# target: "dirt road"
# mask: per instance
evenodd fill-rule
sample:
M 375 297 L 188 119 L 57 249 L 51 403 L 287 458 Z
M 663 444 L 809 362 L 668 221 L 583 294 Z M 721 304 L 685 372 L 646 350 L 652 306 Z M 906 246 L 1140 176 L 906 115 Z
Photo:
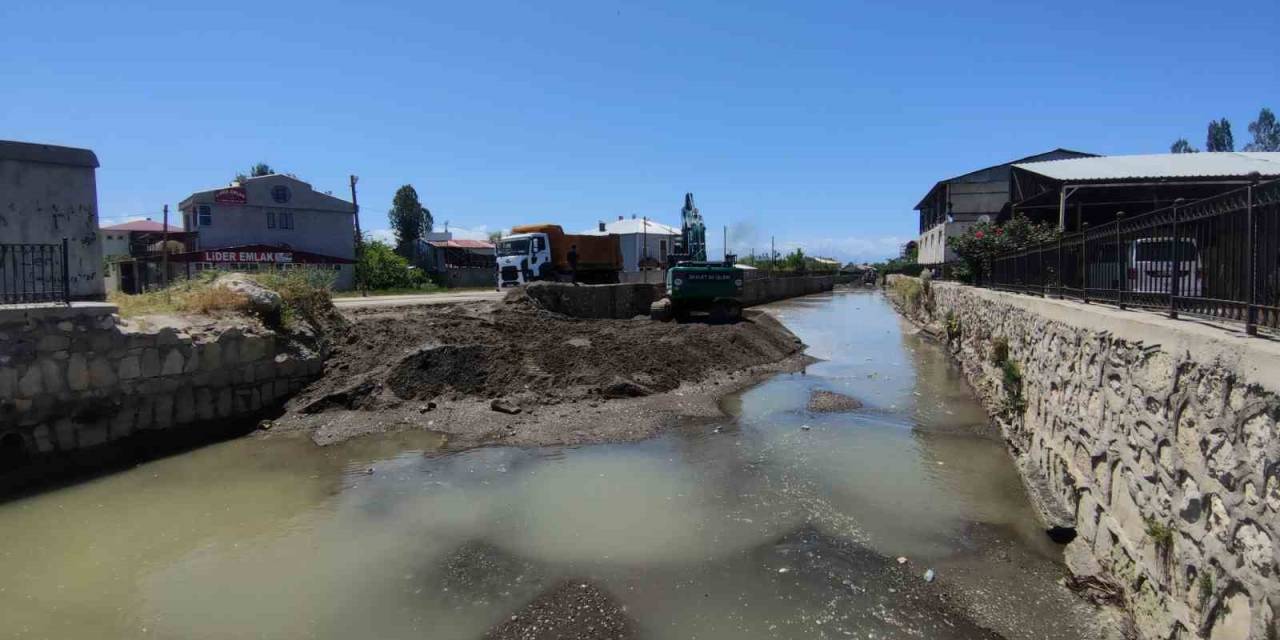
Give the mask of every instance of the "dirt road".
M 337 298 L 333 302 L 334 306 L 340 310 L 368 308 L 441 304 L 477 301 L 493 301 L 501 299 L 503 294 L 495 290 L 469 290 L 460 292 L 440 293 Z

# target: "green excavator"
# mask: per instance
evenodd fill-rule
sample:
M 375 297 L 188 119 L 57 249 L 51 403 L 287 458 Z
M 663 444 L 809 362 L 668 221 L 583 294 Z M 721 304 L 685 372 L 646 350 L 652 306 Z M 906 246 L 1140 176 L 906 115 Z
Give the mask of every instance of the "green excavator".
M 734 322 L 741 318 L 744 283 L 744 271 L 734 266 L 736 256 L 726 253 L 724 261 L 707 261 L 705 225 L 691 193 L 687 193 L 682 211 L 682 232 L 666 262 L 669 266 L 665 278 L 667 298 L 654 303 L 650 316 L 661 321 L 672 317 L 683 322 L 695 314 L 704 314 L 712 322 Z

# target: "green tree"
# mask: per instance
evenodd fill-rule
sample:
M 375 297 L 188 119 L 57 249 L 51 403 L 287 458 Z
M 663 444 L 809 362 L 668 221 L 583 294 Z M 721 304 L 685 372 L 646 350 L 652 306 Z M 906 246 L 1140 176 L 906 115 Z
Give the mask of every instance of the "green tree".
M 1230 122 L 1225 118 L 1215 121 L 1211 120 L 1208 126 L 1208 131 L 1206 143 L 1206 151 L 1215 152 L 1228 152 L 1234 150 L 1234 142 Z
M 277 173 L 269 165 L 264 162 L 259 162 L 249 168 L 249 174 L 241 173 L 237 173 L 236 177 L 236 181 L 243 182 L 250 177 L 261 177 Z
M 794 251 L 786 255 L 782 262 L 782 268 L 786 270 L 797 271 L 801 271 L 805 270 L 806 263 L 805 258 L 805 254 L 801 248 L 796 248 Z
M 1171 145 L 1170 153 L 1195 153 L 1199 151 L 1192 147 L 1185 138 L 1180 138 Z
M 1280 127 L 1277 123 L 1274 113 L 1268 108 L 1263 107 L 1257 119 L 1248 126 L 1248 130 L 1253 136 L 1253 141 L 1244 147 L 1244 151 L 1267 152 L 1280 152 Z
M 393 199 L 393 205 L 388 215 L 397 241 L 396 251 L 407 258 L 413 256 L 417 241 L 432 230 L 433 220 L 430 211 L 422 205 L 415 189 L 411 185 L 405 184 L 398 189 Z
M 977 223 L 960 235 L 948 240 L 955 252 L 966 264 L 971 272 L 981 277 L 989 272 L 992 259 L 1007 252 L 1056 240 L 1060 234 L 1055 224 L 1049 223 L 1035 223 L 1024 216 L 1018 215 L 1001 225 L 985 222 Z
M 418 287 L 422 282 L 421 271 L 411 268 L 407 259 L 397 254 L 389 244 L 380 241 L 366 239 L 360 260 L 356 266 L 358 279 L 369 289 L 387 289 Z

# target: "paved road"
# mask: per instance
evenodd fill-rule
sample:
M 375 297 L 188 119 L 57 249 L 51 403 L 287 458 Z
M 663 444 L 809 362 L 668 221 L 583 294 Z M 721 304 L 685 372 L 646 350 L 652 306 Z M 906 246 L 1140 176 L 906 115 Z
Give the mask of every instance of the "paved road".
M 488 291 L 468 291 L 453 293 L 446 293 L 352 297 L 334 298 L 334 307 L 341 309 L 425 305 L 501 299 L 503 294 L 495 290 Z

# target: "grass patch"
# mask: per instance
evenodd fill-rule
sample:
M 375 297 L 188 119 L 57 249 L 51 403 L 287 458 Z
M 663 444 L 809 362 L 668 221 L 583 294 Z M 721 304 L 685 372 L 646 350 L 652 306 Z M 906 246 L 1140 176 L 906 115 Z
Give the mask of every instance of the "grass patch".
M 366 294 L 370 296 L 403 295 L 414 295 L 444 293 L 452 291 L 479 290 L 488 290 L 489 288 L 450 289 L 433 283 L 427 283 L 421 286 L 411 287 L 398 287 L 379 289 L 371 289 L 366 292 L 355 290 L 336 292 L 332 293 L 334 298 L 344 298 L 361 297 Z
M 1207 569 L 1200 574 L 1198 580 L 1199 596 L 1202 603 L 1207 603 L 1213 595 L 1214 585 L 1213 577 Z
M 1004 403 L 1004 411 L 1019 414 L 1026 410 L 1026 403 L 1023 393 L 1023 375 L 1017 362 L 1006 359 L 1002 365 L 1002 379 L 1006 397 Z
M 248 296 L 213 283 L 222 272 L 205 271 L 189 279 L 184 278 L 173 281 L 169 287 L 140 294 L 125 294 L 112 291 L 107 300 L 118 306 L 121 317 L 166 314 L 209 314 L 221 312 L 247 313 L 251 311 Z M 286 325 L 299 319 L 313 321 L 332 308 L 332 285 L 335 278 L 331 272 L 306 269 L 243 274 L 281 295 L 283 306 L 283 321 Z
M 1153 541 L 1159 550 L 1166 552 L 1172 547 L 1174 532 L 1172 527 L 1165 523 L 1152 519 L 1146 519 L 1146 533 Z
M 924 291 L 924 287 L 918 279 L 903 277 L 894 280 L 892 284 L 893 290 L 901 303 L 909 309 L 913 311 L 918 308 Z
M 955 341 L 961 337 L 961 322 L 959 316 L 953 311 L 948 311 L 945 320 L 945 325 L 948 338 L 949 341 Z

